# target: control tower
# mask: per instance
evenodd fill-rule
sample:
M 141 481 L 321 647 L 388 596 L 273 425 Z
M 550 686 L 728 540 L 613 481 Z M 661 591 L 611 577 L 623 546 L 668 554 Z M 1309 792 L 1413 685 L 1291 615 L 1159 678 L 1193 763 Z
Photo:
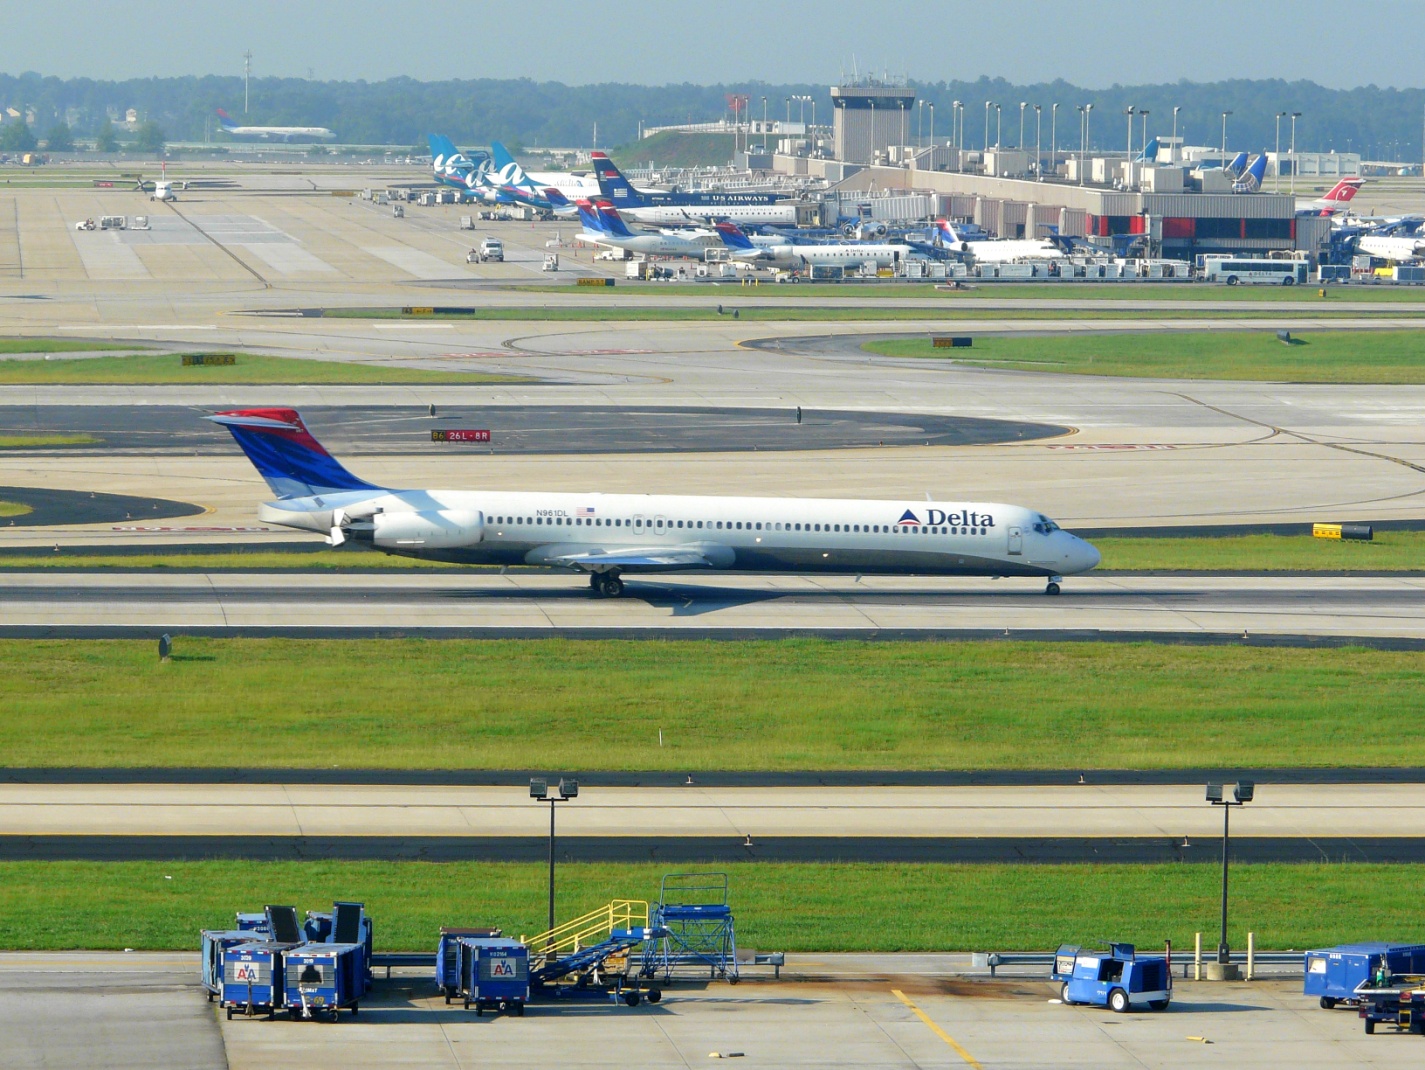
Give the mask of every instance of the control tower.
M 913 131 L 913 109 L 917 98 L 914 89 L 867 80 L 863 83 L 830 87 L 834 111 L 834 152 L 837 159 L 847 163 L 872 164 L 876 152 L 884 152 L 889 146 L 902 143 L 905 131 Z

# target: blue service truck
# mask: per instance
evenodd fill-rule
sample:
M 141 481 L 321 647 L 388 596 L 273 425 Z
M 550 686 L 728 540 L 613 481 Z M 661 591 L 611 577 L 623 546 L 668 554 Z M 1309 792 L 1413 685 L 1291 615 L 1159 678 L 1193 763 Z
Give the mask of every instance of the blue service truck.
M 1353 993 L 1359 1002 L 1359 1016 L 1363 1021 L 1365 1034 L 1374 1034 L 1377 1024 L 1390 1025 L 1398 1031 L 1425 1036 L 1425 976 L 1393 975 L 1383 966 L 1379 966 L 1375 975 L 1364 980 Z
M 1107 1006 L 1116 1013 L 1124 1013 L 1135 1007 L 1146 1006 L 1154 1010 L 1165 1010 L 1170 1003 L 1172 992 L 1171 970 L 1165 956 L 1138 956 L 1133 945 L 1113 943 L 1107 952 L 1085 949 L 1072 945 L 1061 945 L 1056 952 L 1053 979 L 1061 983 L 1062 1003 Z
M 1304 958 L 1304 995 L 1318 997 L 1321 1008 L 1332 1009 L 1339 1003 L 1356 1004 L 1358 1000 L 1357 988 L 1384 966 L 1388 973 L 1406 975 L 1425 974 L 1425 945 L 1409 945 L 1380 942 L 1367 942 L 1306 951 Z
M 465 1009 L 475 1005 L 478 1016 L 486 1009 L 511 1012 L 522 1017 L 530 992 L 529 950 L 525 944 L 511 939 L 480 937 L 460 937 L 459 941 L 460 991 Z

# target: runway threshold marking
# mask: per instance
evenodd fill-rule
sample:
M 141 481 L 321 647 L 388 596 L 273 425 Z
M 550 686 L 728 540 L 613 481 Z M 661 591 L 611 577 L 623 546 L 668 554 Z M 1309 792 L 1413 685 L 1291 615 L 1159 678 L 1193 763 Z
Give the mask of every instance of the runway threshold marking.
M 942 1040 L 967 1064 L 977 1070 L 983 1070 L 982 1065 L 964 1048 L 927 1015 L 910 999 L 900 990 L 892 989 L 892 994 L 906 1006 L 933 1032 Z

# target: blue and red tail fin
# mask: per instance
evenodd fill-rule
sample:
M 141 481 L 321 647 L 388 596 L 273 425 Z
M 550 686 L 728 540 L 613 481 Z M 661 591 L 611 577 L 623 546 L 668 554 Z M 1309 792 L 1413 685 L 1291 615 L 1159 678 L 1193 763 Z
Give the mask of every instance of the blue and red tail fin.
M 617 206 L 646 207 L 646 199 L 634 189 L 611 159 L 602 152 L 594 151 L 591 155 L 591 160 L 601 194 Z
M 559 189 L 552 187 L 548 187 L 543 190 L 544 197 L 553 211 L 565 215 L 572 213 L 575 209 L 574 205 Z
M 723 242 L 728 248 L 736 250 L 744 250 L 753 249 L 754 245 L 742 230 L 735 224 L 728 221 L 722 221 L 715 224 L 715 229 Z
M 225 130 L 235 129 L 237 125 L 223 108 L 216 109 L 220 122 L 220 126 Z
M 580 220 L 587 232 L 594 235 L 598 235 L 607 233 L 603 222 L 593 204 L 589 200 L 581 199 L 576 202 L 576 206 Z
M 595 206 L 599 217 L 606 231 L 615 237 L 626 238 L 634 236 L 614 207 L 602 202 Z
M 236 441 L 273 491 L 281 498 L 297 498 L 332 492 L 382 489 L 351 474 L 322 447 L 305 426 L 298 412 L 292 409 L 271 408 L 226 411 L 205 418 L 227 426 Z

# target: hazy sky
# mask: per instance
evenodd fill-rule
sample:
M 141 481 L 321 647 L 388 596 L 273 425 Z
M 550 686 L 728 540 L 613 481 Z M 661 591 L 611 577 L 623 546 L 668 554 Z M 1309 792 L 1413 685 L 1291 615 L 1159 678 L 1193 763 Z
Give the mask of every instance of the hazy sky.
M 398 0 L 66 0 L 58 4 L 0 0 L 0 71 L 103 78 L 242 73 L 242 52 L 252 49 L 254 75 L 314 76 L 320 79 L 523 77 L 577 84 L 610 81 L 646 83 L 747 81 L 833 83 L 843 68 L 903 73 L 920 82 L 998 75 L 1019 84 L 1060 78 L 1085 87 L 1242 77 L 1308 79 L 1333 88 L 1372 84 L 1414 88 L 1424 85 L 1425 0 L 933 0 L 914 2 L 822 0 L 611 0 L 504 0 L 500 3 L 424 3 Z

